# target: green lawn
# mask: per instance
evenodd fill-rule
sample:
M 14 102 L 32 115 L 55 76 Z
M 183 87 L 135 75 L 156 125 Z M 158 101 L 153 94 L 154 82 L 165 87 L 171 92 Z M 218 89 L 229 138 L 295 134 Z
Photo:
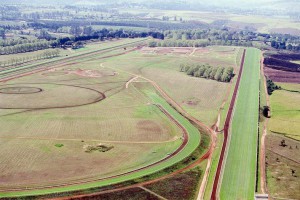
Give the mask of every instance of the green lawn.
M 300 88 L 299 84 L 283 83 L 275 83 L 283 88 L 279 90 L 274 91 L 270 97 L 271 109 L 271 117 L 268 128 L 271 133 L 281 134 L 287 137 L 294 138 L 292 139 L 300 140 L 300 131 L 299 133 L 300 125 L 300 112 L 299 114 L 300 106 Z
M 254 199 L 255 187 L 256 158 L 258 130 L 258 124 L 259 92 L 260 64 L 260 51 L 250 47 L 247 51 L 245 60 L 244 69 L 241 80 L 231 128 L 231 134 L 228 153 L 226 162 L 224 166 L 223 177 L 220 193 L 220 199 Z

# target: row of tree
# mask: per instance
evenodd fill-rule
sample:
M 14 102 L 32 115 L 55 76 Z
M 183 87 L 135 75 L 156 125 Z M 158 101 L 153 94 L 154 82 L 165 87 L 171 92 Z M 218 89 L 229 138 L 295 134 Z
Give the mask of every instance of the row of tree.
M 296 51 L 300 50 L 300 36 L 294 36 L 286 34 L 285 35 L 281 34 L 266 34 L 258 33 L 247 30 L 241 31 L 237 31 L 226 28 L 219 29 L 215 28 L 207 28 L 205 29 L 198 29 L 176 30 L 170 30 L 164 31 L 164 37 L 170 40 L 181 41 L 176 46 L 191 46 L 187 43 L 181 42 L 184 41 L 208 40 L 209 45 L 211 44 L 218 43 L 222 45 L 250 46 L 254 45 L 259 48 L 263 49 L 270 46 L 277 49 L 284 49 Z
M 4 61 L 0 61 L 0 67 L 6 67 L 18 65 L 33 61 L 35 61 L 43 59 L 47 59 L 57 57 L 60 55 L 60 51 L 57 49 L 53 50 L 47 50 L 42 53 L 38 54 L 34 56 L 15 57 L 11 59 Z
M 29 43 L 14 45 L 15 46 L 0 47 L 0 55 L 4 55 L 13 54 L 29 52 L 46 49 L 50 48 L 53 44 L 53 41 L 44 41 L 42 42 Z
M 14 46 L 17 45 L 30 43 L 45 42 L 46 42 L 46 40 L 32 39 L 25 39 L 19 38 L 21 39 L 10 39 L 0 40 L 0 47 Z
M 214 45 L 233 46 L 245 46 L 249 47 L 253 46 L 252 42 L 248 41 L 244 41 L 226 40 L 228 41 L 220 40 L 211 40 L 207 39 L 189 40 L 181 40 L 169 39 L 165 39 L 167 40 L 157 41 L 150 41 L 148 44 L 149 47 L 205 47 L 210 45 Z
M 214 80 L 222 82 L 230 82 L 231 79 L 234 75 L 234 71 L 233 67 L 217 67 L 211 66 L 207 64 L 203 65 L 195 65 L 185 64 L 181 64 L 180 66 L 180 70 L 181 72 L 185 72 L 186 74 L 191 76 L 205 78 Z

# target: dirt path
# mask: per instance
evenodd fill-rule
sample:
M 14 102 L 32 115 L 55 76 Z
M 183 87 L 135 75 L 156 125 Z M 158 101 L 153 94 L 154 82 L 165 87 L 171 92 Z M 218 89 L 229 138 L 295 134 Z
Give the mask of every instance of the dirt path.
M 267 189 L 266 178 L 266 173 L 265 162 L 266 164 L 265 157 L 265 151 L 266 153 L 265 146 L 265 140 L 267 133 L 267 125 L 269 120 L 270 119 L 266 118 L 264 123 L 264 127 L 263 132 L 261 139 L 260 158 L 260 179 L 261 191 L 264 195 L 265 194 L 269 191 Z M 270 106 L 269 96 L 267 92 L 266 77 L 265 79 L 264 70 L 264 59 L 263 54 L 262 52 L 261 67 L 261 74 L 263 75 L 264 83 L 264 91 L 265 93 L 267 106 Z
M 138 187 L 153 195 L 159 198 L 159 199 L 166 200 L 167 200 L 167 199 L 156 193 L 142 186 L 140 186 Z
M 128 89 L 129 88 L 129 84 L 133 82 L 140 77 L 138 76 L 132 78 L 126 83 L 125 88 Z
M 190 55 L 188 56 L 193 56 L 197 49 L 198 48 L 194 48 Z
M 71 48 L 67 48 L 68 51 L 72 53 L 76 52 Z
M 234 92 L 231 100 L 229 109 L 227 115 L 224 127 L 224 140 L 222 148 L 218 165 L 214 181 L 212 190 L 211 199 L 214 200 L 219 199 L 219 192 L 218 192 L 221 179 L 220 180 L 221 175 L 221 171 L 223 167 L 223 163 L 226 151 L 228 147 L 227 146 L 229 135 L 229 129 L 231 122 L 233 112 L 236 100 L 238 90 L 242 73 L 243 71 L 246 49 L 244 49 L 244 50 L 241 62 L 240 69 L 236 83 L 234 90 Z

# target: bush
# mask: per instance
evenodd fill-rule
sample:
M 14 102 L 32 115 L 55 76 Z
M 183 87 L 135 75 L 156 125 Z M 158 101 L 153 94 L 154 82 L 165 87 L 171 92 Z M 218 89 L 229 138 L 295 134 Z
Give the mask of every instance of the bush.
M 273 95 L 271 94 L 276 90 L 282 89 L 281 88 L 281 87 L 276 85 L 271 79 L 267 79 L 267 90 L 269 95 Z
M 55 148 L 56 147 L 60 148 L 64 146 L 63 144 L 55 144 Z

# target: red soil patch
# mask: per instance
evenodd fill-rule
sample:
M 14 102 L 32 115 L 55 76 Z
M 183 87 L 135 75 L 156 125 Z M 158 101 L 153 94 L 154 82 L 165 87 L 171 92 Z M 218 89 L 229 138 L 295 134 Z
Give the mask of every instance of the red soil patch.
M 285 71 L 273 69 L 268 67 L 264 67 L 264 72 L 267 77 L 276 82 L 283 82 L 296 83 L 300 83 L 300 73 L 296 72 Z
M 159 125 L 152 121 L 148 120 L 142 120 L 144 121 L 139 121 L 137 124 L 137 128 L 142 131 L 157 133 L 161 133 L 162 131 L 161 127 Z
M 209 53 L 209 50 L 205 48 L 197 48 L 195 52 L 196 53 L 201 53 L 199 54 L 205 53 Z
M 199 102 L 194 100 L 186 100 L 188 101 L 183 101 L 182 103 L 187 105 L 190 106 L 194 106 L 198 105 Z
M 71 74 L 75 74 L 79 76 L 88 77 L 92 77 L 97 78 L 107 76 L 112 76 L 116 75 L 116 72 L 109 73 L 100 71 L 98 70 L 84 70 L 79 68 L 74 70 L 75 69 L 58 70 L 54 69 L 48 70 L 48 72 L 42 74 L 42 75 L 47 76 L 57 76 Z
M 270 31 L 272 34 L 272 32 L 276 33 L 287 34 L 296 35 L 300 35 L 300 29 L 294 28 L 273 28 L 275 29 L 271 29 Z
M 193 48 L 189 47 L 157 47 L 155 48 L 145 47 L 141 49 L 141 52 L 147 54 L 151 53 L 160 54 L 190 54 L 192 52 Z

